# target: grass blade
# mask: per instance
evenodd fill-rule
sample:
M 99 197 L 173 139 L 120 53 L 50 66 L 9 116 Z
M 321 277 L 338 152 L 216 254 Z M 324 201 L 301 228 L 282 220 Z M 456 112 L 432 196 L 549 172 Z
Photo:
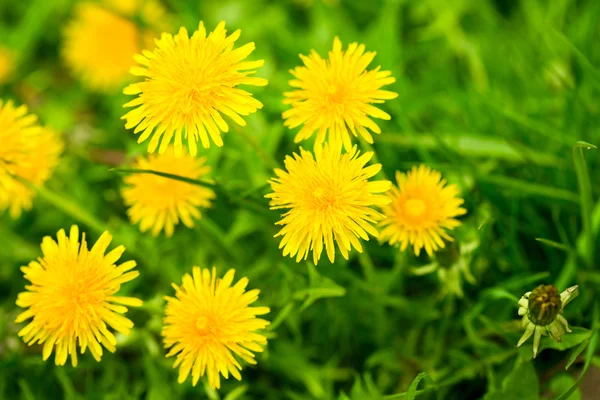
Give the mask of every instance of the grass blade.
M 568 202 L 577 203 L 579 199 L 576 193 L 569 191 L 539 184 L 508 177 L 495 175 L 490 175 L 488 176 L 479 176 L 478 178 L 480 182 L 497 186 L 500 186 L 510 191 L 516 195 L 527 196 L 525 195 L 546 197 L 550 199 L 567 201 Z
M 572 51 L 585 69 L 589 72 L 592 77 L 597 85 L 600 85 L 600 72 L 593 64 L 586 55 L 581 52 L 564 34 L 558 31 L 553 27 L 549 25 L 550 30 L 554 33 L 556 37 Z
M 224 185 L 219 184 L 213 180 L 199 180 L 164 172 L 147 169 L 112 168 L 109 171 L 126 174 L 150 174 L 187 183 L 194 185 L 210 188 L 215 191 L 218 195 L 239 206 L 255 212 L 264 216 L 266 216 L 270 219 L 274 218 L 273 213 L 269 213 L 268 206 L 260 204 L 252 199 L 246 197 L 244 198 L 234 195 L 229 191 L 225 189 Z
M 579 355 L 585 350 L 588 345 L 590 341 L 589 340 L 585 340 L 575 349 L 569 358 L 566 367 L 565 365 L 565 370 L 569 370 L 568 369 L 574 362 Z
M 584 234 L 586 238 L 584 242 L 584 247 L 582 250 L 582 257 L 590 267 L 593 263 L 593 252 L 594 240 L 591 225 L 592 220 L 591 217 L 593 204 L 591 184 L 585 158 L 583 153 L 583 149 L 594 149 L 598 147 L 582 141 L 578 141 L 573 148 L 573 154 L 577 178 L 580 194 L 580 201 Z
M 13 176 L 14 178 L 26 186 L 35 191 L 36 191 L 39 196 L 76 220 L 90 227 L 99 233 L 101 233 L 107 230 L 106 225 L 91 214 L 74 201 L 62 195 L 56 193 L 42 186 L 37 186 L 25 179 L 18 176 Z
M 556 400 L 567 400 L 572 394 L 579 386 L 581 382 L 586 375 L 592 362 L 598 343 L 600 332 L 600 301 L 596 301 L 594 305 L 594 309 L 592 318 L 593 324 L 592 328 L 593 332 L 591 339 L 590 337 L 589 345 L 586 352 L 586 357 L 585 362 L 583 368 L 579 377 L 573 386 L 563 394 Z
M 416 395 L 417 388 L 421 380 L 423 379 L 428 375 L 424 372 L 420 372 L 410 385 L 405 398 L 408 400 L 414 400 L 414 399 Z
M 571 251 L 570 247 L 561 243 L 547 239 L 541 238 L 535 238 L 535 240 L 539 242 L 558 249 L 567 252 Z
M 108 171 L 120 173 L 129 174 L 151 174 L 162 177 L 170 179 L 176 180 L 195 185 L 200 186 L 206 187 L 214 189 L 216 185 L 214 181 L 206 180 L 198 180 L 182 176 L 159 171 L 152 170 L 148 169 L 139 169 L 117 168 L 113 168 Z

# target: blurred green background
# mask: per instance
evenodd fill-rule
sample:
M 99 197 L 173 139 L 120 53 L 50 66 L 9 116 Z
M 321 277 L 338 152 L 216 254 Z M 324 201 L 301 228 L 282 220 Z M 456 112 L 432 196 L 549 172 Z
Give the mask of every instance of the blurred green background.
M 558 398 L 576 385 L 582 370 L 589 371 L 582 388 L 573 390 L 570 399 L 599 397 L 600 358 L 596 349 L 600 316 L 597 232 L 600 228 L 598 151 L 573 150 L 577 140 L 600 145 L 600 1 L 569 0 L 271 1 L 205 1 L 163 0 L 165 14 L 159 18 L 175 33 L 180 25 L 192 32 L 202 19 L 210 31 L 223 19 L 229 31 L 243 29 L 238 45 L 254 40 L 257 49 L 250 58 L 266 60 L 258 75 L 269 79 L 269 86 L 250 89 L 265 107 L 245 120 L 249 123 L 242 133 L 224 134 L 225 146 L 202 151 L 225 190 L 253 198 L 269 209 L 263 197 L 273 166 L 298 149 L 281 119 L 283 92 L 289 90 L 290 69 L 300 64 L 299 55 L 314 49 L 325 56 L 337 34 L 345 45 L 357 40 L 378 53 L 371 66 L 391 70 L 397 82 L 389 87 L 400 96 L 382 106 L 393 118 L 382 123 L 373 147 L 387 177 L 422 162 L 441 171 L 450 182 L 460 185 L 468 213 L 455 233 L 458 246 L 474 245 L 444 265 L 459 261 L 473 273 L 474 284 L 442 265 L 439 273 L 423 274 L 428 257 L 417 258 L 371 240 L 362 255 L 354 252 L 348 262 L 337 256 L 333 266 L 325 258 L 318 266 L 282 257 L 275 235 L 278 212 L 256 213 L 219 197 L 192 231 L 180 225 L 171 239 L 142 234 L 127 219 L 120 192 L 123 177 L 109 170 L 147 151 L 124 126 L 122 105 L 129 99 L 118 89 L 99 93 L 87 89 L 65 64 L 61 54 L 64 27 L 73 15 L 73 0 L 0 0 L 0 45 L 13 53 L 14 71 L 0 86 L 0 98 L 27 104 L 43 123 L 63 133 L 66 146 L 61 163 L 30 211 L 13 221 L 6 212 L 0 220 L 0 398 L 7 399 L 374 399 L 519 399 Z M 113 243 L 127 246 L 123 259 L 136 259 L 141 276 L 121 289 L 146 300 L 145 306 L 127 313 L 136 325 L 130 337 L 120 337 L 116 354 L 106 353 L 99 364 L 87 352 L 76 369 L 42 361 L 40 346 L 26 347 L 18 337 L 16 297 L 26 283 L 19 268 L 39 256 L 41 239 L 75 223 L 95 241 L 105 227 L 115 236 Z M 242 383 L 228 379 L 217 394 L 203 385 L 178 384 L 172 359 L 165 359 L 160 336 L 164 297 L 192 266 L 217 266 L 220 275 L 231 267 L 262 291 L 259 303 L 271 307 L 268 349 L 258 356 L 258 365 L 244 367 Z M 531 341 L 514 349 L 522 332 L 514 300 L 541 283 L 556 283 L 560 290 L 579 283 L 581 294 L 564 312 L 574 329 L 560 345 L 543 337 L 541 353 L 532 361 Z M 420 372 L 428 373 L 415 392 L 411 383 Z M 136 12 L 129 18 L 141 26 L 147 23 Z M 585 161 L 576 169 L 573 157 Z

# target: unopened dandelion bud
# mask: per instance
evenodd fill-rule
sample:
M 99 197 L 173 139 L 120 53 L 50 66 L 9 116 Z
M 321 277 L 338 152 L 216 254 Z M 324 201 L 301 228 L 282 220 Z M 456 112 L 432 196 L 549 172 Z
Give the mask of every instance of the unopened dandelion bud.
M 533 353 L 535 358 L 538 352 L 542 335 L 547 335 L 557 342 L 562 342 L 562 337 L 567 332 L 571 332 L 567 321 L 562 314 L 565 306 L 578 295 L 578 286 L 576 285 L 565 290 L 559 295 L 556 287 L 552 285 L 541 285 L 532 291 L 524 294 L 518 302 L 519 308 L 518 313 L 522 317 L 522 325 L 525 330 L 517 345 L 519 347 L 532 336 L 534 336 Z
M 529 294 L 528 305 L 529 309 L 528 314 L 529 320 L 535 324 L 540 325 L 547 325 L 551 323 L 561 311 L 561 301 L 560 296 L 556 287 L 552 285 L 540 285 Z

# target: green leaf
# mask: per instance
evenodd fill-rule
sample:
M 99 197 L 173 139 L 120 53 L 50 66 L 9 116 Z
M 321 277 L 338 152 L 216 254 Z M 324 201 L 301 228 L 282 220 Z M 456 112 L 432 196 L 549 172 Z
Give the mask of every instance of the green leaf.
M 557 342 L 553 340 L 549 339 L 544 341 L 540 347 L 540 351 L 547 348 L 563 351 L 577 346 L 591 337 L 592 333 L 591 331 L 584 328 L 578 327 L 571 327 L 573 333 L 566 333 L 562 338 L 562 342 Z
M 53 192 L 50 190 L 42 186 L 37 186 L 25 179 L 18 176 L 12 176 L 26 186 L 35 191 L 36 191 L 39 196 L 79 222 L 84 224 L 93 229 L 98 233 L 102 233 L 107 230 L 106 225 L 75 202 L 67 197 Z
M 21 395 L 22 399 L 27 400 L 34 400 L 36 399 L 28 383 L 23 379 L 18 379 L 18 384 L 21 390 Z
M 485 136 L 481 134 L 466 132 L 438 133 L 434 134 L 421 132 L 418 136 L 407 135 L 397 132 L 383 132 L 378 138 L 378 143 L 390 144 L 392 146 L 400 148 L 411 148 L 417 146 L 433 150 L 440 150 L 439 142 L 454 150 L 459 156 L 486 159 L 496 159 L 516 163 L 533 163 L 543 166 L 555 166 L 565 165 L 566 161 L 552 154 L 544 153 L 527 147 L 519 143 L 518 147 L 509 143 L 504 138 Z
M 562 338 L 562 342 L 557 342 L 548 337 L 543 337 L 539 349 L 539 353 L 547 349 L 552 349 L 562 351 L 578 346 L 583 342 L 589 339 L 592 334 L 592 331 L 579 327 L 571 327 L 573 333 L 566 333 Z M 533 356 L 532 349 L 532 340 L 528 344 L 524 344 L 519 350 L 521 360 L 531 360 Z
M 288 302 L 273 320 L 271 324 L 266 328 L 269 330 L 275 330 L 280 324 L 284 322 L 287 317 L 290 316 L 294 308 L 294 304 L 293 301 Z
M 55 368 L 55 374 L 63 390 L 64 394 L 64 398 L 69 399 L 80 399 L 81 397 L 77 392 L 74 387 L 73 383 L 67 374 L 64 368 Z
M 248 385 L 240 385 L 230 392 L 224 397 L 224 400 L 236 400 L 245 394 L 248 389 Z
M 311 305 L 320 298 L 337 297 L 345 296 L 346 292 L 345 287 L 342 287 L 329 278 L 318 273 L 315 267 L 312 263 L 308 262 L 309 280 L 309 287 L 305 289 L 299 290 L 294 293 L 293 297 L 298 300 L 306 299 L 300 309 L 301 312 Z
M 539 399 L 539 381 L 532 362 L 526 362 L 524 363 L 518 364 L 504 380 L 501 391 L 493 392 L 489 393 L 484 396 L 483 400 L 505 400 L 509 399 L 530 400 L 535 400 Z
M 383 398 L 382 394 L 377 390 L 376 386 L 373 381 L 371 376 L 368 373 L 363 376 L 362 380 L 359 376 L 356 378 L 351 390 L 350 395 L 350 400 L 382 400 Z M 364 379 L 364 385 L 362 384 Z

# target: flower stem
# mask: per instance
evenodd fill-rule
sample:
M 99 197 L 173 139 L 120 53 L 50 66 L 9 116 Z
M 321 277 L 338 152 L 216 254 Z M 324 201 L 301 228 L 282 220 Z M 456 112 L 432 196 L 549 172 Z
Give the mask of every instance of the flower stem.
M 271 155 L 264 151 L 255 138 L 247 134 L 244 129 L 236 129 L 236 133 L 249 145 L 254 149 L 256 153 L 263 162 L 267 168 L 273 169 L 280 168 L 280 163 Z
M 29 181 L 19 176 L 12 176 L 17 180 L 32 190 L 36 191 L 39 196 L 66 214 L 72 217 L 76 220 L 90 227 L 98 233 L 102 233 L 107 230 L 107 226 L 101 221 L 91 214 L 89 213 L 75 202 L 63 195 L 54 192 L 44 187 L 35 185 Z

